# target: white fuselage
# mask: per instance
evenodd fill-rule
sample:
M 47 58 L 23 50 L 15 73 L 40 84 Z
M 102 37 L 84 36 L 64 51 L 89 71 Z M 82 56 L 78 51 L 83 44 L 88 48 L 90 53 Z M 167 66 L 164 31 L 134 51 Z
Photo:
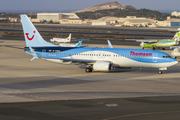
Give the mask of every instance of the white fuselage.
M 49 40 L 52 42 L 57 42 L 61 43 L 62 42 L 63 43 L 70 42 L 70 39 L 68 38 L 54 38 Z

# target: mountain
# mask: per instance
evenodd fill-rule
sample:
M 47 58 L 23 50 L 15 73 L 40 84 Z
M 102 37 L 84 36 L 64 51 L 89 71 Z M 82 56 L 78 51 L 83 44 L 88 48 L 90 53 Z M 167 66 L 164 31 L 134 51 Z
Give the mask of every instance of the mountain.
M 97 5 L 90 7 L 80 10 L 74 12 L 72 13 L 86 12 L 94 12 L 98 10 L 113 9 L 122 9 L 131 8 L 138 9 L 130 5 L 122 5 L 117 2 L 118 1 L 112 1 L 114 2 L 109 2 Z

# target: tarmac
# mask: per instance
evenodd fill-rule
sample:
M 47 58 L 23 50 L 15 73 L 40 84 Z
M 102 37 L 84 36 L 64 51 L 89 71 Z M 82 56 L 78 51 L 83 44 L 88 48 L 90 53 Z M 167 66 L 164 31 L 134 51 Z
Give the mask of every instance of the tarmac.
M 17 40 L 4 40 L 4 42 L 0 44 L 0 119 L 5 120 L 73 120 L 142 120 L 158 120 L 162 119 L 171 120 L 180 119 L 180 63 L 170 68 L 162 74 L 158 74 L 158 69 L 144 68 L 141 69 L 137 68 L 133 68 L 129 70 L 124 69 L 110 72 L 99 72 L 85 73 L 85 66 L 73 65 L 66 65 L 53 63 L 40 59 L 36 59 L 31 62 L 28 61 L 33 57 L 25 53 L 23 49 L 25 42 Z M 132 46 L 116 45 L 113 47 L 132 48 Z M 90 44 L 89 47 L 102 47 L 102 45 L 96 44 Z M 164 52 L 170 53 L 172 50 L 165 50 Z M 138 46 L 133 46 L 133 48 L 141 48 Z M 103 45 L 104 47 L 108 47 L 107 45 Z

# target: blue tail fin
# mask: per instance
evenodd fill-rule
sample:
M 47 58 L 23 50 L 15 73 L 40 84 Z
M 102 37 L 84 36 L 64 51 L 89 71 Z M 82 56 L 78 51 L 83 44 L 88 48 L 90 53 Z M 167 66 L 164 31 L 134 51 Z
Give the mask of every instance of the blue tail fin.
M 27 48 L 28 47 L 30 46 L 34 47 L 49 46 L 57 46 L 55 45 L 45 41 L 34 26 L 27 16 L 28 15 L 23 14 L 21 15 L 20 15 L 22 23 L 23 31 L 24 31 L 24 35 L 26 43 Z
M 81 39 L 76 45 L 75 47 L 81 47 L 82 41 Z

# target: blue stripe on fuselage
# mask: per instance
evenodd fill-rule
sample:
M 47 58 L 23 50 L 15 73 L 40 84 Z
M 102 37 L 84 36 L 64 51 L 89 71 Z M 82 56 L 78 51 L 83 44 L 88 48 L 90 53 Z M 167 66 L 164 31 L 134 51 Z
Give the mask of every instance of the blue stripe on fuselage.
M 73 54 L 72 53 L 76 54 L 80 54 L 86 52 L 92 52 L 90 54 L 93 52 L 95 54 L 99 54 L 99 52 L 95 53 L 94 52 L 97 51 L 101 51 L 101 53 L 106 54 L 106 52 L 110 52 L 113 54 L 115 54 L 120 55 L 132 60 L 144 63 L 164 63 L 177 61 L 176 59 L 172 58 L 164 58 L 161 56 L 169 56 L 169 54 L 159 51 L 151 50 L 137 49 L 133 49 L 115 48 L 96 48 L 82 47 L 76 48 L 78 47 L 62 47 L 57 46 L 53 47 L 33 47 L 33 48 L 36 52 L 38 55 L 38 56 L 46 58 L 58 59 L 71 56 L 73 55 L 59 55 L 54 54 L 54 56 L 53 57 L 52 53 L 67 53 Z M 25 51 L 30 53 L 29 48 L 27 47 L 25 47 Z M 42 56 L 42 51 L 44 52 L 44 56 Z M 51 52 L 51 56 L 50 54 Z M 112 55 L 111 57 L 113 57 Z M 118 60 L 118 57 L 117 58 Z

